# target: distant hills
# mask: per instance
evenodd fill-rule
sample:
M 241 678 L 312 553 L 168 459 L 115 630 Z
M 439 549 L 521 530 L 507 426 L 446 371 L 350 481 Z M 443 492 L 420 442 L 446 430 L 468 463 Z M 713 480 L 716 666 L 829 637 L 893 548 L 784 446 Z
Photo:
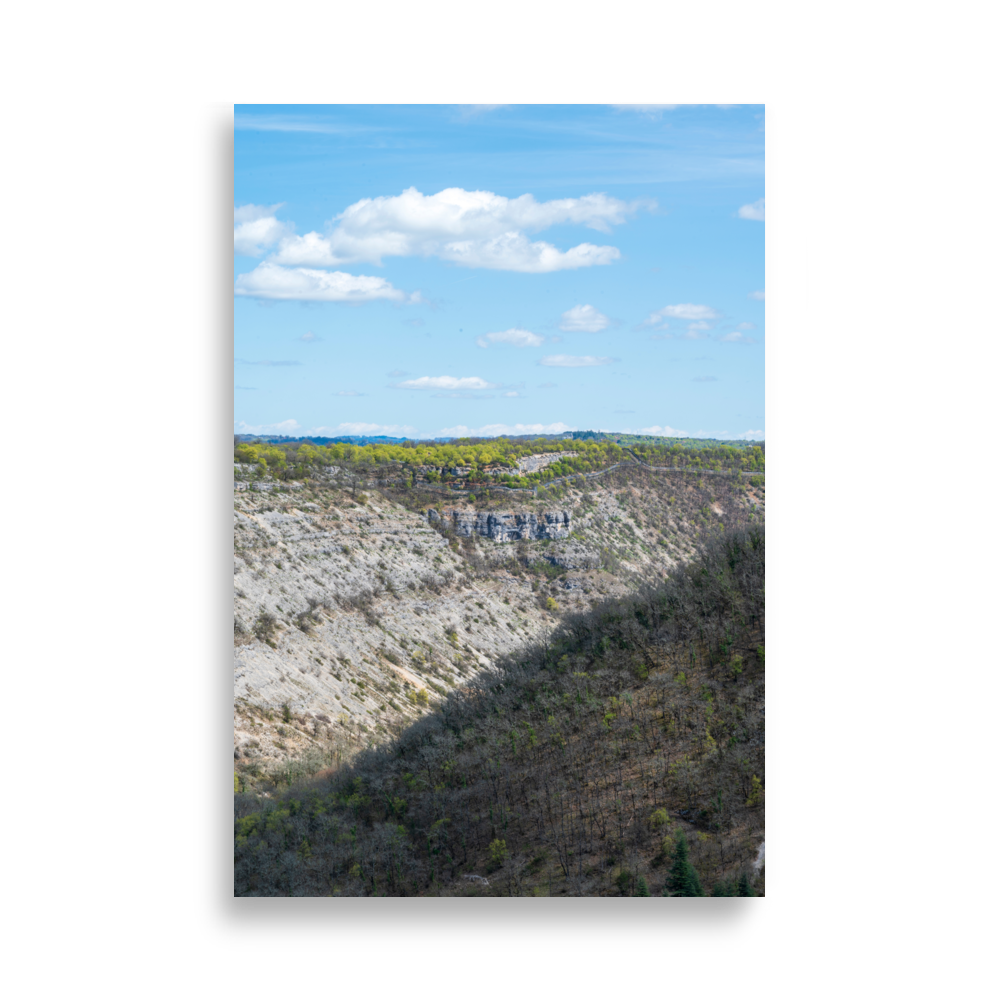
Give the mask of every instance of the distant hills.
M 419 441 L 438 444 L 461 442 L 491 441 L 503 438 L 513 441 L 556 440 L 567 440 L 612 441 L 621 445 L 640 443 L 668 443 L 685 448 L 702 448 L 711 443 L 725 444 L 736 447 L 764 446 L 764 442 L 707 438 L 686 438 L 585 430 L 587 431 L 570 431 L 559 434 L 502 435 L 494 438 L 462 437 L 440 437 L 424 439 L 416 439 L 404 437 L 347 435 L 333 437 L 319 436 L 249 435 L 234 434 L 236 442 L 279 444 L 309 443 L 314 445 L 347 444 L 358 446 L 385 444 L 399 444 L 411 441 Z

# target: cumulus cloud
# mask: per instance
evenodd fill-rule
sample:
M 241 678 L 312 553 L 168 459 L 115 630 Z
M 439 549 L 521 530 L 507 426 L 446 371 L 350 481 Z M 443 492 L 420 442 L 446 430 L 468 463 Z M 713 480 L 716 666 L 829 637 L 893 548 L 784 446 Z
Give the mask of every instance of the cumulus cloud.
M 311 332 L 307 332 L 297 339 L 309 343 L 318 342 L 322 339 Z
M 575 368 L 607 365 L 613 363 L 618 359 L 607 357 L 583 356 L 557 355 L 551 355 L 540 359 L 539 364 L 546 366 Z
M 753 338 L 747 336 L 738 330 L 729 333 L 719 338 L 721 342 L 730 343 L 737 343 L 747 345 L 754 345 L 758 342 Z
M 649 202 L 625 202 L 601 193 L 538 203 L 530 193 L 511 199 L 488 192 L 450 188 L 428 196 L 412 187 L 395 196 L 361 199 L 334 218 L 326 235 L 313 232 L 301 236 L 289 235 L 281 241 L 273 261 L 284 265 L 332 267 L 360 261 L 381 265 L 384 256 L 434 256 L 464 266 L 538 273 L 605 264 L 621 257 L 617 248 L 583 243 L 564 252 L 545 242 L 531 242 L 525 234 L 562 224 L 578 224 L 606 233 Z
M 687 432 L 675 429 L 668 426 L 650 426 L 652 427 L 641 428 L 639 434 L 672 437 L 685 437 L 690 436 Z
M 739 218 L 754 221 L 765 221 L 765 199 L 761 198 L 755 202 L 741 206 L 737 213 Z
M 332 272 L 303 268 L 286 268 L 265 260 L 252 271 L 238 276 L 235 287 L 235 294 L 259 299 L 357 303 L 383 299 L 394 301 L 407 300 L 406 294 L 381 277 L 358 275 L 337 271 Z
M 517 328 L 511 328 L 505 331 L 488 333 L 477 338 L 476 343 L 481 348 L 486 348 L 491 344 L 506 344 L 516 347 L 538 347 L 544 343 L 544 338 L 529 331 Z
M 277 423 L 256 425 L 248 425 L 243 421 L 235 422 L 234 427 L 234 433 L 259 435 L 263 434 L 286 435 L 293 435 L 300 427 L 298 421 L 292 418 Z
M 590 304 L 574 306 L 562 314 L 560 325 L 560 329 L 569 332 L 599 332 L 609 326 L 610 320 Z
M 264 206 L 249 204 L 234 209 L 234 252 L 239 255 L 260 256 L 267 248 L 275 245 L 282 239 L 291 235 L 294 230 L 294 226 L 278 221 L 273 214 L 282 205 Z
M 748 297 L 755 300 L 761 301 L 765 301 L 765 290 L 762 290 L 750 292 Z
M 518 424 L 510 425 L 498 423 L 474 429 L 461 425 L 440 430 L 438 436 L 461 437 L 476 437 L 517 436 L 531 434 L 557 434 L 578 429 L 560 422 L 548 424 L 535 423 L 531 424 Z
M 441 376 L 425 376 L 400 382 L 394 387 L 409 389 L 467 390 L 478 390 L 499 388 L 498 384 L 491 383 L 479 377 L 457 377 L 445 375 Z

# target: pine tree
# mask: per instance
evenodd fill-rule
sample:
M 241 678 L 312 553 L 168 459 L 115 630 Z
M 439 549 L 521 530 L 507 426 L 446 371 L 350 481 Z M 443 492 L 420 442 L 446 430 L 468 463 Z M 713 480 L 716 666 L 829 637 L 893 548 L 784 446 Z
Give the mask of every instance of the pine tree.
M 682 831 L 678 836 L 677 842 L 673 854 L 673 862 L 664 891 L 664 895 L 681 896 L 704 896 L 699 877 L 688 857 L 689 849 L 685 836 Z
M 637 880 L 636 896 L 644 897 L 648 897 L 651 895 L 645 881 L 644 877 L 640 875 Z
M 754 897 L 756 894 L 745 871 L 739 876 L 736 895 L 743 897 Z

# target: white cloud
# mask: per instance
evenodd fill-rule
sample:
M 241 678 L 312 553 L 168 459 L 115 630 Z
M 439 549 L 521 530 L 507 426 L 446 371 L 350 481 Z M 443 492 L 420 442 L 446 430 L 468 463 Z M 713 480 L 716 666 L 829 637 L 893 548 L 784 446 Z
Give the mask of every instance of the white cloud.
M 560 422 L 548 424 L 492 424 L 476 429 L 472 429 L 463 425 L 443 429 L 438 432 L 439 436 L 469 437 L 519 436 L 529 434 L 557 434 L 578 429 Z
M 755 339 L 747 336 L 739 331 L 733 331 L 719 338 L 721 342 L 730 343 L 738 343 L 746 345 L 753 345 L 757 343 Z
M 332 220 L 327 236 L 314 232 L 282 239 L 274 262 L 295 266 L 333 266 L 362 261 L 381 265 L 383 256 L 435 256 L 465 266 L 539 273 L 609 263 L 621 255 L 616 248 L 585 243 L 564 252 L 545 242 L 530 242 L 524 233 L 540 231 L 558 224 L 578 224 L 606 233 L 649 202 L 625 202 L 602 193 L 538 203 L 530 193 L 511 199 L 488 192 L 449 188 L 428 197 L 412 187 L 395 196 L 361 199 Z
M 502 393 L 503 398 L 525 398 L 522 394 L 515 390 L 512 390 Z
M 737 434 L 733 440 L 764 440 L 765 437 L 763 429 L 759 430 L 748 430 L 740 434 Z
M 432 394 L 434 398 L 460 399 L 467 400 L 487 400 L 495 398 L 492 393 L 478 393 L 466 391 L 451 391 L 449 392 L 436 392 Z
M 688 303 L 673 305 L 668 305 L 654 312 L 643 322 L 642 326 L 655 326 L 661 329 L 666 329 L 668 324 L 664 321 L 669 318 L 685 320 L 701 321 L 719 319 L 719 314 L 711 306 Z
M 377 434 L 382 435 L 396 435 L 407 434 L 415 432 L 416 428 L 406 425 L 380 425 L 375 423 L 359 422 L 344 422 L 333 427 L 323 426 L 314 427 L 308 432 L 308 436 L 331 436 L 352 435 L 356 436 Z
M 653 115 L 658 114 L 662 111 L 675 111 L 679 108 L 735 108 L 736 104 L 609 104 L 608 108 L 613 108 L 617 111 L 636 111 L 646 115 Z
M 540 365 L 555 367 L 567 367 L 571 368 L 582 367 L 600 366 L 614 363 L 618 359 L 607 357 L 583 356 L 557 355 L 551 355 L 543 358 L 539 361 Z
M 234 433 L 259 435 L 265 434 L 292 436 L 301 426 L 296 419 L 288 419 L 277 423 L 257 425 L 249 425 L 242 421 L 234 423 Z
M 396 388 L 419 389 L 462 390 L 477 390 L 498 388 L 498 384 L 490 383 L 479 377 L 457 377 L 444 375 L 435 377 L 425 376 L 397 383 Z
M 309 343 L 318 342 L 322 339 L 310 331 L 304 334 L 297 339 Z
M 674 437 L 685 437 L 690 436 L 684 431 L 678 430 L 668 426 L 650 426 L 652 427 L 641 428 L 638 433 L 648 435 Z
M 529 331 L 517 328 L 511 328 L 505 331 L 488 333 L 477 338 L 476 342 L 479 347 L 486 348 L 492 343 L 508 344 L 515 347 L 538 347 L 544 343 L 544 338 Z
M 765 301 L 765 292 L 766 291 L 762 290 L 750 292 L 748 297 L 755 300 L 761 301 Z
M 241 255 L 260 256 L 265 249 L 276 244 L 282 239 L 291 235 L 294 227 L 289 224 L 280 222 L 274 217 L 274 213 L 281 205 L 261 206 L 249 204 L 234 209 L 234 252 Z
M 364 302 L 382 299 L 400 301 L 408 299 L 406 294 L 381 277 L 348 274 L 340 271 L 329 272 L 304 268 L 286 268 L 265 260 L 252 271 L 238 276 L 235 285 L 235 294 L 261 299 L 340 302 Z
M 576 305 L 561 315 L 560 329 L 569 332 L 579 331 L 584 332 L 598 332 L 606 328 L 611 321 L 591 305 Z
M 741 206 L 738 211 L 738 217 L 742 219 L 757 221 L 765 221 L 765 199 L 761 198 L 755 202 Z

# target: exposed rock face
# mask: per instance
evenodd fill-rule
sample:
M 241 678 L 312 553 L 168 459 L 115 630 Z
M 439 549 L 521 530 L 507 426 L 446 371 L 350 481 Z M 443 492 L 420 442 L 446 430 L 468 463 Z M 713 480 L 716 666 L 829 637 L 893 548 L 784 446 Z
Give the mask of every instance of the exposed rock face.
M 566 537 L 570 530 L 570 515 L 567 511 L 549 512 L 538 515 L 531 513 L 501 513 L 446 511 L 443 516 L 433 509 L 428 509 L 428 519 L 433 522 L 443 520 L 459 536 L 478 534 L 498 542 L 506 542 L 523 540 L 556 539 Z

